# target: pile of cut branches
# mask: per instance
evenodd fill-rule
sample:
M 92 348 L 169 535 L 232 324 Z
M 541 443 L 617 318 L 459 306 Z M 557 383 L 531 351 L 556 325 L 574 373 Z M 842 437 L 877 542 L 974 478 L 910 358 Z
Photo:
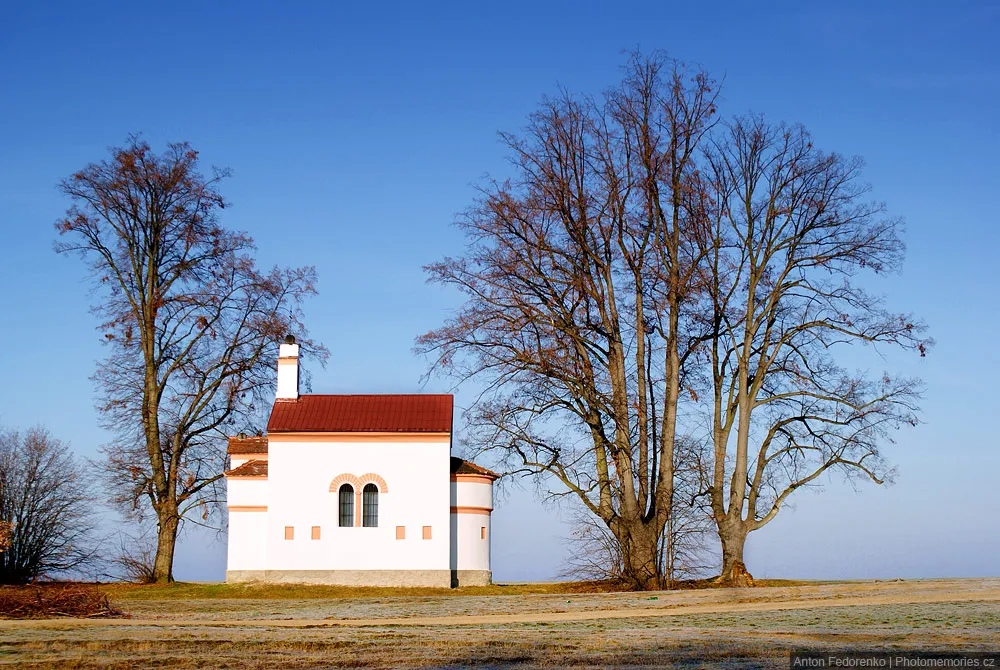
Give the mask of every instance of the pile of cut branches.
M 0 554 L 8 549 L 12 538 L 13 530 L 13 524 L 7 521 L 0 519 Z
M 71 582 L 54 582 L 17 586 L 0 586 L 0 618 L 11 619 L 49 618 L 56 617 L 101 618 L 128 618 L 126 613 L 112 606 L 106 594 L 101 592 L 97 585 Z

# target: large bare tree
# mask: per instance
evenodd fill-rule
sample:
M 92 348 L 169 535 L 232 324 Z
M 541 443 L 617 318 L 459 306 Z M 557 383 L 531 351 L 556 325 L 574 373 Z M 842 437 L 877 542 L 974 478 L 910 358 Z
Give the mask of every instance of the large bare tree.
M 301 307 L 304 299 L 316 293 L 314 268 L 258 270 L 251 255 L 253 243 L 247 235 L 222 228 L 216 214 L 227 205 L 217 188 L 227 172 L 215 170 L 210 178 L 199 172 L 198 153 L 185 143 L 171 144 L 159 155 L 135 135 L 121 147 L 112 148 L 108 159 L 90 165 L 61 182 L 61 190 L 75 203 L 56 227 L 62 238 L 56 251 L 78 253 L 89 265 L 109 354 L 95 376 L 102 398 L 100 409 L 116 440 L 104 448 L 114 501 L 137 518 L 150 508 L 158 521 L 154 579 L 171 582 L 174 551 L 179 526 L 196 510 L 206 520 L 220 498 L 219 483 L 225 463 L 224 434 L 240 430 L 252 430 L 271 398 L 278 341 L 287 333 L 304 334 Z M 318 349 L 304 338 L 306 351 Z
M 486 389 L 470 413 L 471 441 L 500 455 L 509 471 L 551 475 L 607 528 L 598 544 L 623 577 L 639 588 L 663 584 L 662 549 L 676 495 L 679 434 L 695 435 L 706 414 L 708 449 L 694 459 L 722 545 L 722 580 L 728 583 L 749 583 L 742 555 L 747 534 L 771 521 L 791 494 L 832 470 L 882 483 L 890 472 L 879 451 L 896 426 L 916 423 L 919 380 L 849 372 L 842 356 L 852 343 L 926 351 L 921 321 L 891 311 L 856 279 L 895 270 L 901 261 L 900 222 L 869 201 L 859 162 L 817 150 L 804 130 L 747 118 L 716 126 L 714 86 L 706 75 L 657 55 L 631 55 L 622 83 L 597 100 L 565 94 L 543 103 L 523 133 L 501 135 L 514 156 L 512 178 L 486 184 L 477 203 L 458 221 L 469 242 L 466 254 L 428 267 L 432 281 L 457 287 L 468 299 L 455 317 L 418 340 L 418 350 L 434 356 L 433 370 L 480 382 Z
M 488 390 L 469 418 L 475 442 L 499 454 L 511 472 L 548 473 L 609 529 L 621 552 L 623 578 L 640 589 L 664 584 L 661 539 L 672 506 L 678 405 L 685 388 L 684 365 L 698 344 L 688 335 L 701 288 L 700 265 L 704 258 L 702 220 L 688 214 L 695 192 L 694 158 L 715 117 L 715 89 L 708 76 L 662 56 L 631 55 L 622 82 L 599 99 L 579 99 L 565 93 L 542 104 L 523 133 L 501 135 L 512 154 L 513 178 L 485 185 L 479 200 L 458 222 L 470 242 L 465 257 L 448 259 L 427 268 L 432 281 L 457 287 L 468 299 L 454 318 L 418 339 L 417 349 L 432 356 L 435 369 L 482 382 Z
M 883 205 L 868 201 L 869 188 L 861 179 L 861 161 L 819 151 L 802 127 L 769 124 L 759 117 L 737 118 L 714 138 L 701 187 L 703 215 L 713 233 L 704 238 L 711 259 L 705 316 L 711 375 L 712 448 L 706 487 L 723 549 L 722 580 L 735 584 L 747 583 L 743 555 L 746 535 L 770 522 L 793 493 L 831 470 L 881 483 L 891 473 L 879 450 L 897 426 L 917 423 L 918 380 L 850 371 L 843 362 L 855 344 L 894 346 L 923 353 L 930 342 L 920 336 L 925 327 L 911 315 L 893 313 L 858 281 L 863 272 L 870 278 L 896 269 L 903 258 L 899 219 L 886 216 Z
M 83 469 L 73 457 L 66 444 L 53 437 L 43 428 L 38 427 L 23 431 L 0 430 L 0 584 L 18 584 L 33 581 L 38 578 L 81 568 L 94 558 L 95 544 L 93 536 L 96 520 L 92 498 Z
M 673 588 L 678 582 L 703 576 L 716 567 L 716 552 L 711 549 L 715 537 L 714 525 L 703 501 L 704 485 L 701 445 L 684 436 L 679 436 L 676 442 L 673 489 L 673 499 L 666 525 L 661 535 L 659 549 L 660 573 L 667 588 Z M 620 581 L 625 573 L 621 544 L 601 519 L 581 505 L 573 504 L 570 508 L 569 522 L 572 529 L 568 538 L 568 554 L 562 576 L 576 579 Z

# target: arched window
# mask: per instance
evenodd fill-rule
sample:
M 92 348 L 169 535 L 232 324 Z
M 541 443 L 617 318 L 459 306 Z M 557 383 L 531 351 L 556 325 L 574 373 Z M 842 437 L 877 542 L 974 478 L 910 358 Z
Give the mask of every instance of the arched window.
M 378 527 L 378 499 L 379 493 L 378 488 L 374 483 L 369 483 L 363 487 L 363 527 Z
M 339 527 L 354 527 L 354 498 L 355 496 L 353 487 L 349 484 L 343 484 L 339 489 Z

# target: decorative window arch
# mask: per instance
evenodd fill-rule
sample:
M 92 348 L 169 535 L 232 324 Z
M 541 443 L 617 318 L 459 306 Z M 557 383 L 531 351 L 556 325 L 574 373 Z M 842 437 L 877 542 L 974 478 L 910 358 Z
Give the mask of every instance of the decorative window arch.
M 366 473 L 357 478 L 360 484 L 365 484 L 372 483 L 376 485 L 380 493 L 388 493 L 389 489 L 385 479 L 379 475 L 374 473 Z
M 338 500 L 339 520 L 338 525 L 341 527 L 351 527 L 355 525 L 355 494 L 356 490 L 350 483 L 343 483 L 338 490 Z
M 329 489 L 330 492 L 338 492 L 342 484 L 346 483 L 350 484 L 356 491 L 360 492 L 362 487 L 362 481 L 357 477 L 349 473 L 343 473 L 334 478 L 331 483 Z
M 384 478 L 374 473 L 366 473 L 359 477 L 349 473 L 342 473 L 332 480 L 329 487 L 329 492 L 338 494 L 337 503 L 339 527 L 378 527 L 378 499 L 380 494 L 388 493 L 389 488 Z M 345 487 L 351 490 L 354 497 L 349 507 L 353 510 L 353 522 L 348 523 L 346 516 L 347 504 Z
M 373 483 L 367 483 L 363 489 L 363 527 L 378 527 L 378 515 L 379 489 L 377 485 Z

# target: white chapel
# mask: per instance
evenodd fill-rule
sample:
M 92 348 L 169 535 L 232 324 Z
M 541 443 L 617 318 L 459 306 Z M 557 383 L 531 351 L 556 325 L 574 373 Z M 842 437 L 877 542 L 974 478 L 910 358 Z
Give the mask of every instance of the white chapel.
M 495 473 L 451 455 L 453 400 L 452 395 L 343 395 L 299 394 L 299 347 L 291 336 L 280 346 L 276 398 L 264 436 L 229 437 L 230 470 L 225 473 L 229 516 L 227 582 L 255 581 L 376 586 L 431 586 L 448 587 L 490 584 L 490 527 Z

